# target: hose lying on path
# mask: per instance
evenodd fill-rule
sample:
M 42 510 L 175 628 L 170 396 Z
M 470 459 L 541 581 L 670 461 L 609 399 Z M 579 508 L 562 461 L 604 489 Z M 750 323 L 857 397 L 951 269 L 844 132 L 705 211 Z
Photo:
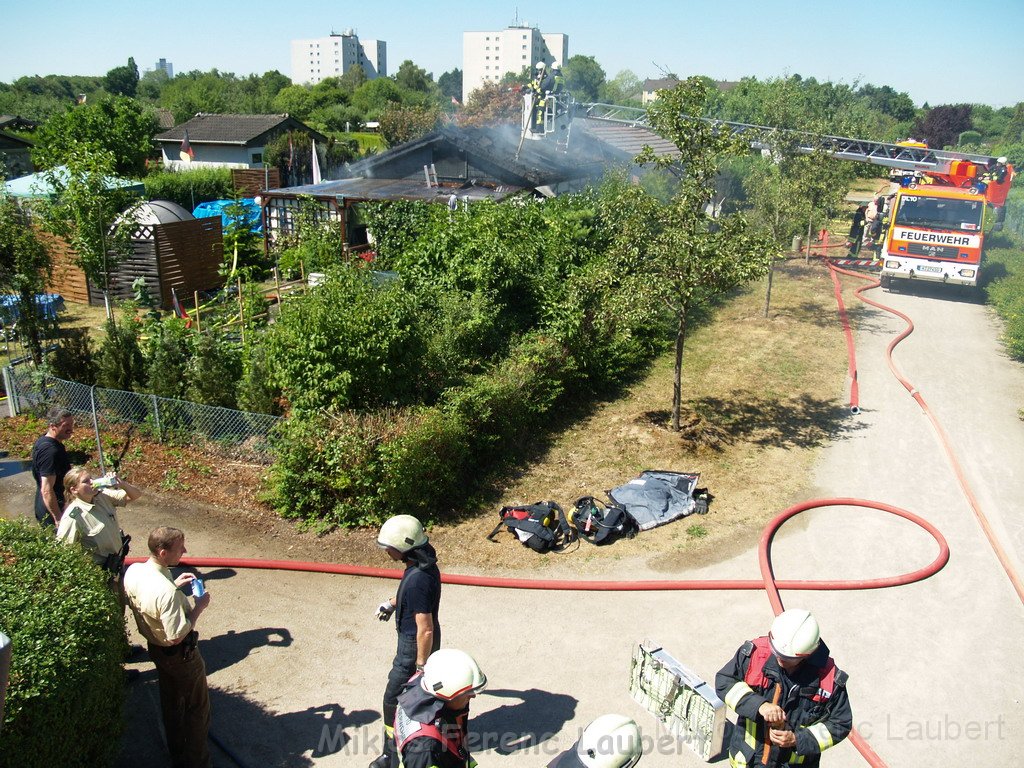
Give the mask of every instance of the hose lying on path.
M 864 303 L 899 317 L 906 323 L 905 329 L 892 340 L 885 351 L 888 366 L 893 375 L 918 404 L 935 431 L 939 444 L 946 456 L 961 489 L 975 517 L 1021 602 L 1024 603 L 1024 584 L 1007 552 L 997 537 L 977 498 L 954 450 L 952 443 L 939 420 L 931 410 L 923 395 L 901 372 L 893 359 L 893 352 L 897 345 L 914 332 L 914 322 L 905 314 L 896 309 L 864 296 L 864 292 L 880 286 L 880 282 L 877 278 L 842 268 L 827 262 L 835 283 L 838 279 L 835 273 L 840 273 L 866 281 L 866 284 L 856 289 L 853 293 Z M 855 362 L 851 378 L 856 383 Z
M 779 590 L 817 590 L 822 591 L 876 589 L 910 584 L 928 578 L 943 568 L 950 558 L 948 544 L 939 530 L 927 521 L 915 514 L 881 502 L 849 498 L 837 498 L 806 501 L 785 510 L 768 523 L 759 542 L 759 558 L 762 580 L 675 580 L 619 581 L 542 580 L 451 574 L 442 574 L 443 583 L 478 587 L 575 591 L 630 591 L 766 590 L 774 611 L 779 614 L 783 609 Z M 925 529 L 937 542 L 939 550 L 932 562 L 916 570 L 893 576 L 856 580 L 776 580 L 771 561 L 771 545 L 776 532 L 784 522 L 805 511 L 832 506 L 851 506 L 882 511 L 906 519 Z M 400 579 L 403 571 L 346 564 L 238 558 L 184 558 L 180 564 L 191 567 L 281 570 L 393 579 Z M 851 741 L 873 768 L 885 768 L 885 764 L 854 728 L 850 735 Z M 132 557 L 129 562 L 142 559 Z

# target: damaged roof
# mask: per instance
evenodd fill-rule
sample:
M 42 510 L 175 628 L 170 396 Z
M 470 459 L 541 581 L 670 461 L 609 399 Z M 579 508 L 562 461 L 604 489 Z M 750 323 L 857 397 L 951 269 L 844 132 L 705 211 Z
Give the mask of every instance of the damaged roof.
M 262 194 L 269 196 L 290 197 L 304 195 L 318 198 L 333 197 L 338 199 L 361 200 L 408 200 L 448 202 L 453 194 L 460 198 L 468 198 L 471 202 L 486 199 L 498 201 L 523 191 L 522 187 L 507 185 L 447 185 L 428 187 L 425 180 L 370 178 L 348 178 L 292 187 L 270 190 Z

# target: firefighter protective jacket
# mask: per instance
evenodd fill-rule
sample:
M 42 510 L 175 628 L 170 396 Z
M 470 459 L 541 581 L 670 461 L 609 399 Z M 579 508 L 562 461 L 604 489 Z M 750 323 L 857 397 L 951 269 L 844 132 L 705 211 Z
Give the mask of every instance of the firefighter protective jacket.
M 404 768 L 473 768 L 476 764 L 469 754 L 467 746 L 468 708 L 456 711 L 447 708 L 443 702 L 426 693 L 419 684 L 421 675 L 417 673 L 399 696 L 394 728 L 396 745 Z
M 768 735 L 768 726 L 757 711 L 762 704 L 772 702 L 776 684 L 780 686 L 779 706 L 785 711 L 788 723 L 798 739 L 795 748 L 770 747 L 768 766 L 819 766 L 820 753 L 845 739 L 852 727 L 852 713 L 846 689 L 847 674 L 835 667 L 825 642 L 796 669 L 789 673 L 783 670 L 770 650 L 765 654 L 768 638 L 762 637 L 744 644 L 716 676 L 716 693 L 737 715 L 737 725 L 734 729 L 729 750 L 731 767 L 763 766 L 764 748 Z

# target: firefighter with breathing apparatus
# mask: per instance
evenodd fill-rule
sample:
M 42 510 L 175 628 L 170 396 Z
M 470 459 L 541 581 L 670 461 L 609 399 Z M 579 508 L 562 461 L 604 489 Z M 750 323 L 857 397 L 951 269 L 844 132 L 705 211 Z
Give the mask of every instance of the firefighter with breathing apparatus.
M 466 652 L 454 649 L 441 649 L 431 654 L 422 670 L 413 677 L 399 696 L 394 725 L 395 742 L 404 768 L 472 768 L 477 765 L 468 752 L 468 721 L 470 700 L 486 686 L 487 680 L 476 661 Z
M 821 753 L 846 738 L 852 727 L 852 714 L 846 690 L 847 675 L 836 666 L 820 636 L 818 623 L 808 610 L 790 609 L 777 616 L 768 635 L 746 642 L 716 676 L 716 693 L 737 716 L 729 750 L 730 766 L 781 768 L 789 765 L 819 766 Z

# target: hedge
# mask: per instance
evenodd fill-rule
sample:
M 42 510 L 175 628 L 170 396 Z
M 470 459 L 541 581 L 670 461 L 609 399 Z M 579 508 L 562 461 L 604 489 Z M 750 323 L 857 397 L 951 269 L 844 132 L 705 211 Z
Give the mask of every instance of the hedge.
M 80 549 L 57 544 L 50 535 L 26 523 L 0 520 L 0 629 L 11 638 L 13 653 L 0 745 L 0 768 L 50 768 L 54 766 L 99 766 L 112 764 L 120 745 L 124 688 L 121 662 L 125 649 L 123 615 L 101 572 Z
M 199 168 L 192 170 L 178 172 L 165 170 L 150 174 L 144 178 L 145 195 L 148 200 L 172 200 L 191 212 L 200 203 L 209 201 L 231 199 L 234 193 L 230 169 L 224 168 Z

